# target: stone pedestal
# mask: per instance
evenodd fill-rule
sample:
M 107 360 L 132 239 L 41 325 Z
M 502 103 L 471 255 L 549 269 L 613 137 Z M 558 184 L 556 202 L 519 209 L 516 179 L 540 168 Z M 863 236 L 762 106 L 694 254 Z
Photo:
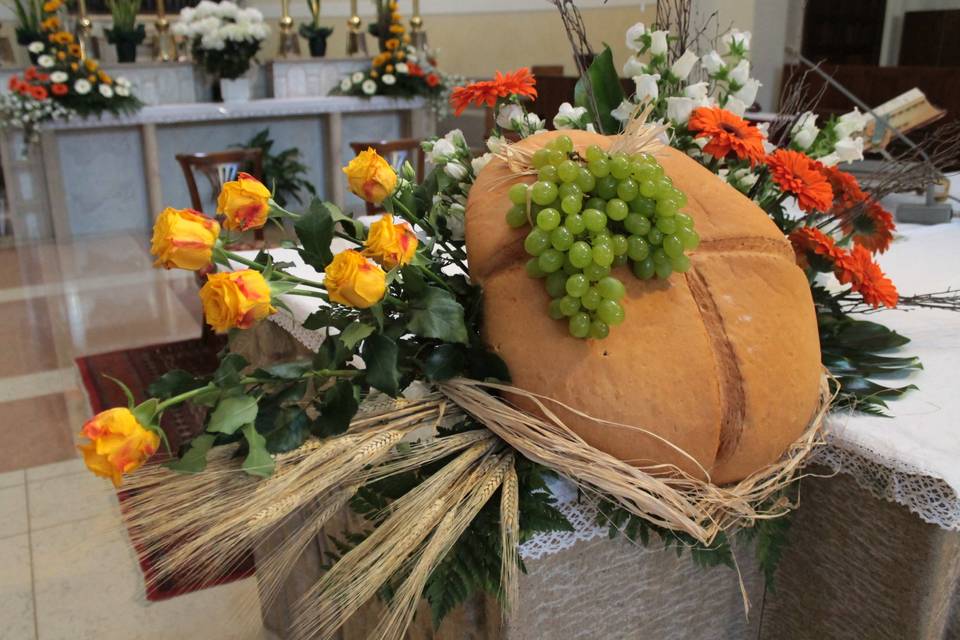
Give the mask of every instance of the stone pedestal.
M 274 98 L 290 98 L 329 95 L 331 91 L 339 85 L 343 77 L 356 71 L 363 71 L 369 68 L 371 60 L 362 58 L 337 59 L 319 58 L 305 58 L 299 59 L 275 60 L 268 65 L 268 74 L 271 79 Z

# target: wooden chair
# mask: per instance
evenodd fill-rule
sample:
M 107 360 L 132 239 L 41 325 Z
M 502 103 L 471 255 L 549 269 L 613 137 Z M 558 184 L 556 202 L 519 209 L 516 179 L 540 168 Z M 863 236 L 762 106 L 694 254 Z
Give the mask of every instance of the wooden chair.
M 190 195 L 192 208 L 198 211 L 203 211 L 203 204 L 196 178 L 197 174 L 203 175 L 210 184 L 211 196 L 215 200 L 224 183 L 234 180 L 239 172 L 246 171 L 258 179 L 262 179 L 262 149 L 250 148 L 209 153 L 177 154 L 176 158 L 184 174 Z M 256 229 L 255 234 L 256 243 L 262 242 L 264 238 L 262 229 Z
M 349 144 L 355 156 L 368 148 L 372 148 L 380 155 L 386 159 L 388 163 L 398 171 L 405 161 L 409 161 L 415 169 L 418 182 L 423 179 L 425 170 L 425 155 L 420 145 L 422 140 L 413 138 L 407 138 L 391 141 L 363 142 L 353 142 Z M 378 207 L 370 203 L 366 203 L 366 215 L 373 215 L 377 213 Z

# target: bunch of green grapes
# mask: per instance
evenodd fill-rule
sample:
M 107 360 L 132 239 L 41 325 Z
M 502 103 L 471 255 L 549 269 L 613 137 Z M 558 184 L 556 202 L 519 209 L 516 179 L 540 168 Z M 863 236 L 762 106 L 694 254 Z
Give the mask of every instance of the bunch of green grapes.
M 691 264 L 685 253 L 697 247 L 700 241 L 690 216 L 680 211 L 686 204 L 686 195 L 676 187 L 651 154 L 609 154 L 595 144 L 586 149 L 585 158 L 574 152 L 571 138 L 562 134 L 534 153 L 532 163 L 539 177 L 533 185 L 515 184 L 508 190 L 512 205 L 505 217 L 511 228 L 532 227 L 523 244 L 530 257 L 525 268 L 531 277 L 542 278 L 552 299 L 548 313 L 556 320 L 567 318 L 572 337 L 601 339 L 607 336 L 611 327 L 624 321 L 624 283 L 612 274 L 612 268 L 629 264 L 636 278 L 668 278 L 673 271 L 686 272 Z

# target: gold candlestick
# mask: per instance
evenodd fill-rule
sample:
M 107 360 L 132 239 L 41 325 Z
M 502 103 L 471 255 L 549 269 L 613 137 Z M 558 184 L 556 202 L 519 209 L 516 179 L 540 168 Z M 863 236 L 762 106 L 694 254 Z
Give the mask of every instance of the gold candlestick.
M 76 32 L 77 41 L 80 47 L 81 58 L 86 58 L 90 47 L 89 39 L 92 32 L 92 21 L 88 18 L 85 0 L 79 0 L 78 5 L 78 10 Z
M 157 17 L 155 23 L 156 35 L 154 39 L 154 58 L 156 61 L 167 62 L 175 60 L 177 57 L 176 44 L 170 31 L 170 23 L 167 19 L 165 13 L 165 5 L 164 0 L 158 0 L 157 5 Z
M 358 14 L 357 5 L 357 0 L 351 0 L 351 16 L 347 22 L 348 31 L 347 48 L 347 55 L 351 55 L 361 54 L 364 56 L 368 56 L 365 35 L 361 30 L 362 22 Z
M 277 56 L 280 58 L 286 58 L 291 55 L 298 56 L 300 52 L 299 40 L 293 28 L 294 22 L 292 18 L 289 14 L 289 0 L 281 0 L 281 11 L 282 15 L 279 22 L 280 32 L 280 36 Z
M 417 49 L 424 49 L 427 45 L 427 40 L 425 31 L 423 31 L 423 21 L 420 12 L 420 4 L 419 0 L 413 0 L 413 9 L 410 21 L 410 27 L 411 45 Z

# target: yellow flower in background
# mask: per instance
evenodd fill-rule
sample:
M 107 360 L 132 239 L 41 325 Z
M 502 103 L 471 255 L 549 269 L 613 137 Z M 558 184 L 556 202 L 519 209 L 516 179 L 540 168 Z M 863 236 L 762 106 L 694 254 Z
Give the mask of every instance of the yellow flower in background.
M 223 185 L 217 201 L 217 212 L 225 216 L 224 227 L 231 230 L 244 231 L 261 227 L 266 223 L 270 210 L 271 191 L 258 180 L 249 174 L 240 171 L 236 180 L 227 182 Z
M 112 84 L 113 80 L 105 71 L 101 70 L 99 73 L 99 78 L 100 82 L 107 84 Z
M 60 28 L 60 22 L 58 18 L 54 17 L 50 17 L 42 21 L 40 24 L 41 29 L 45 31 L 54 31 Z
M 49 0 L 43 4 L 42 8 L 45 13 L 51 13 L 57 11 L 62 5 L 62 0 Z
M 371 224 L 367 238 L 364 244 L 363 255 L 373 258 L 388 270 L 398 266 L 409 264 L 415 255 L 419 241 L 408 223 L 394 224 L 392 215 L 386 213 L 381 219 Z
M 392 38 L 385 41 L 385 46 L 388 51 L 392 51 L 397 49 L 400 45 L 400 41 L 396 38 Z
M 87 78 L 90 83 L 96 83 L 97 79 L 97 76 L 93 74 L 90 74 Z
M 388 62 L 392 58 L 390 53 L 383 52 L 374 57 L 371 63 L 373 67 L 378 67 L 383 65 Z
M 400 24 L 393 24 L 389 26 L 389 31 L 394 34 L 402 34 L 406 29 Z
M 92 441 L 88 444 L 77 446 L 83 455 L 86 466 L 98 476 L 110 478 L 118 488 L 122 482 L 122 476 L 139 468 L 159 448 L 160 438 L 158 434 L 138 423 L 132 412 L 126 408 L 113 408 L 97 414 L 83 425 L 80 434 Z
M 50 36 L 51 42 L 62 45 L 66 44 L 70 44 L 74 42 L 74 37 L 71 33 L 64 31 L 58 31 Z
M 374 204 L 379 204 L 393 193 L 396 187 L 398 179 L 395 171 L 374 149 L 369 148 L 356 156 L 343 170 L 347 177 L 350 190 L 359 197 Z
M 69 54 L 74 57 L 78 57 L 82 54 L 81 47 L 77 44 L 72 44 L 68 46 Z M 72 67 L 75 72 L 77 70 L 76 63 L 72 63 Z
M 247 269 L 234 272 L 216 273 L 210 274 L 206 283 L 199 292 L 206 321 L 218 332 L 225 332 L 232 328 L 247 329 L 278 310 L 271 305 L 271 291 L 268 283 L 258 271 Z
M 154 226 L 150 253 L 156 257 L 155 265 L 169 269 L 175 267 L 190 270 L 198 270 L 210 264 L 213 248 L 220 231 L 220 226 L 216 221 L 190 209 L 177 209 L 168 207 L 159 214 Z
M 66 58 L 66 54 L 62 51 L 58 51 L 56 54 L 57 59 L 63 62 Z
M 326 266 L 324 283 L 331 301 L 362 309 L 371 307 L 382 299 L 386 291 L 386 274 L 380 267 L 366 259 L 359 251 L 347 250 L 336 255 L 331 263 Z
M 74 62 L 70 64 L 70 67 L 73 72 L 77 72 L 79 67 L 78 68 L 78 63 Z M 59 52 L 57 57 L 61 57 L 59 56 L 64 52 Z
M 84 63 L 88 71 L 95 71 L 98 65 L 96 61 L 88 57 L 84 62 Z

